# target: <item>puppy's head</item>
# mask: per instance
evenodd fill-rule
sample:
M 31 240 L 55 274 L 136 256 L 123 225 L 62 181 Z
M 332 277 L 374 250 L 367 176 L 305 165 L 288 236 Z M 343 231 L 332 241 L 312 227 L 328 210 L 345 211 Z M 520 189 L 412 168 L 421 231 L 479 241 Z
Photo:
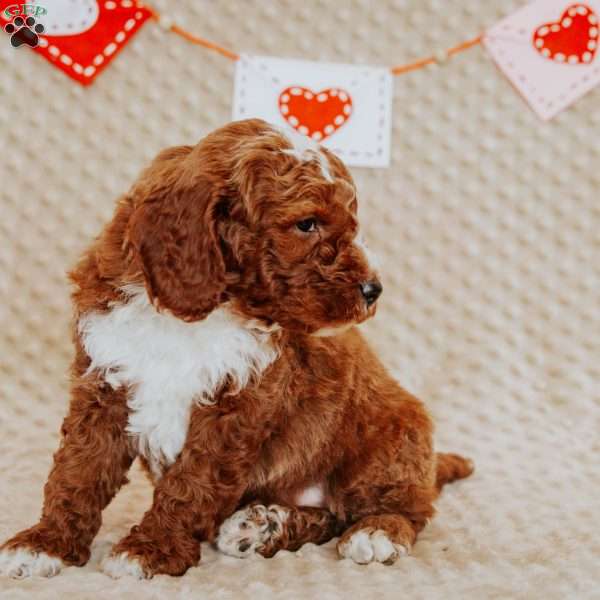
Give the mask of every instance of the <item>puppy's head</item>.
M 126 243 L 143 274 L 150 297 L 159 308 L 165 308 L 184 320 L 199 320 L 225 301 L 246 317 L 294 331 L 324 333 L 360 322 L 372 315 L 381 287 L 359 236 L 356 192 L 351 176 L 338 158 L 301 135 L 283 132 L 258 119 L 233 123 L 209 135 L 194 147 L 180 147 L 163 151 L 131 190 L 134 208 L 129 224 Z

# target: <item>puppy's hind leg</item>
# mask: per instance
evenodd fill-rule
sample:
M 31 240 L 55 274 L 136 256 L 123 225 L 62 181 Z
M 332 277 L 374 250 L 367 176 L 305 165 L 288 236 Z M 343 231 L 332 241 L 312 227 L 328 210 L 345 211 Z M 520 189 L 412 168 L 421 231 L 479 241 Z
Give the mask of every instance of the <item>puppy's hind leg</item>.
M 364 517 L 343 533 L 337 544 L 338 553 L 343 558 L 349 558 L 359 564 L 367 564 L 371 562 L 378 562 L 389 565 L 393 563 L 401 556 L 409 553 L 417 535 L 417 530 L 408 518 L 400 514 L 383 514 Z
M 433 502 L 445 484 L 469 476 L 474 470 L 472 461 L 455 454 L 438 453 L 434 464 L 435 470 L 434 486 L 430 489 L 424 488 L 418 493 L 414 493 L 418 488 L 414 487 L 413 494 L 407 494 L 405 486 L 401 486 L 391 497 L 396 499 L 385 506 L 376 506 L 375 510 L 382 510 L 381 513 L 363 516 L 342 535 L 337 545 L 338 552 L 342 558 L 349 558 L 359 564 L 378 562 L 391 565 L 401 556 L 409 553 L 419 533 L 434 514 Z
M 275 504 L 270 505 L 252 504 L 236 512 L 221 524 L 216 542 L 217 546 L 223 553 L 243 559 L 253 553 L 258 553 L 265 557 L 271 557 L 280 550 L 295 551 L 306 543 L 322 544 L 337 536 L 344 527 L 331 512 L 323 508 L 307 507 L 288 507 Z

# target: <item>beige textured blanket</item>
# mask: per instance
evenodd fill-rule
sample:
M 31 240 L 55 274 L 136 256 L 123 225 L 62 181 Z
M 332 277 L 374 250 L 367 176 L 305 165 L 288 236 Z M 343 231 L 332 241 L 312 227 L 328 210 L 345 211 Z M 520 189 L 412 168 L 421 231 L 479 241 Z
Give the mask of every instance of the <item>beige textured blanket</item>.
M 97 571 L 100 558 L 151 503 L 151 490 L 138 470 L 107 511 L 88 566 L 68 569 L 52 580 L 0 581 L 0 599 L 240 598 L 581 599 L 600 598 L 599 462 L 600 441 L 600 90 L 594 91 L 548 125 L 537 120 L 479 47 L 444 65 L 397 78 L 394 99 L 393 164 L 388 170 L 356 170 L 365 235 L 382 259 L 385 289 L 377 317 L 363 329 L 405 386 L 426 401 L 437 421 L 438 449 L 459 451 L 474 458 L 478 470 L 472 478 L 447 488 L 438 504 L 439 514 L 421 536 L 412 555 L 391 566 L 361 566 L 337 559 L 334 543 L 264 559 L 236 560 L 204 547 L 202 564 L 178 580 L 160 576 L 151 581 L 111 580 Z M 15 51 L 0 34 L 0 135 L 2 152 L 0 172 L 0 539 L 36 521 L 43 487 L 66 407 L 70 309 L 65 271 L 112 212 L 113 202 L 159 148 L 193 141 L 229 119 L 233 63 L 180 40 L 150 22 L 91 88 L 83 89 L 24 47 Z M 156 6 L 192 30 L 240 50 L 262 54 L 380 64 L 404 62 L 471 37 L 521 3 L 515 0 L 355 0 L 249 0 L 155 0 Z

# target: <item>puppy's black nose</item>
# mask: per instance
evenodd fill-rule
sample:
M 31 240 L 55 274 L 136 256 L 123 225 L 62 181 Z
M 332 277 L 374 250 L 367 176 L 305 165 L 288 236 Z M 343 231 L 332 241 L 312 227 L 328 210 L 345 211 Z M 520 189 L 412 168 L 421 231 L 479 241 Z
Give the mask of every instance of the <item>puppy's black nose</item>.
M 371 281 L 360 283 L 361 292 L 368 306 L 370 306 L 377 300 L 381 293 L 383 288 L 380 282 L 376 280 Z

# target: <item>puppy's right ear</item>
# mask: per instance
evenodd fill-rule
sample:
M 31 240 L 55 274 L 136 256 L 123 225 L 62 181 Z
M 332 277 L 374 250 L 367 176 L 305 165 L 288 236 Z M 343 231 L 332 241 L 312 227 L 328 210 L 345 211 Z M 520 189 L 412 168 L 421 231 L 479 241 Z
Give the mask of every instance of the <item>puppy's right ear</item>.
M 143 274 L 148 295 L 157 308 L 165 308 L 183 320 L 194 321 L 202 319 L 222 301 L 225 288 L 225 266 L 217 231 L 217 208 L 221 190 L 219 180 L 204 167 L 190 145 L 164 150 L 142 175 L 132 191 L 135 207 L 130 219 L 126 242 L 137 265 Z

